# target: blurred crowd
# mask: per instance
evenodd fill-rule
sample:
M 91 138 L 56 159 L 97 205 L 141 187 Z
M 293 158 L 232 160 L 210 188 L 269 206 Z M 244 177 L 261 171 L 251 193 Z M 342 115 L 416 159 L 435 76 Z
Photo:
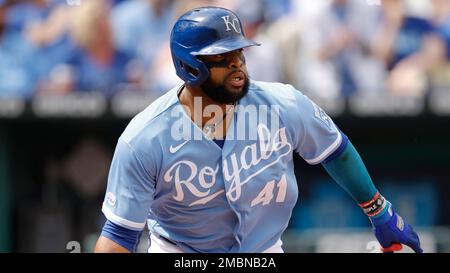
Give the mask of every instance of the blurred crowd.
M 260 42 L 263 46 L 246 49 L 246 57 L 251 79 L 291 83 L 310 96 L 328 98 L 346 97 L 358 94 L 370 96 L 374 94 L 386 93 L 394 95 L 424 96 L 435 86 L 443 87 L 450 86 L 450 0 L 366 0 L 209 0 L 0 0 L 0 97 L 20 97 L 29 98 L 40 95 L 61 95 L 77 92 L 100 92 L 108 97 L 124 91 L 148 94 L 159 96 L 179 82 L 174 70 L 168 44 L 171 28 L 178 17 L 191 8 L 208 5 L 221 6 L 234 10 L 242 19 L 245 33 L 250 39 Z

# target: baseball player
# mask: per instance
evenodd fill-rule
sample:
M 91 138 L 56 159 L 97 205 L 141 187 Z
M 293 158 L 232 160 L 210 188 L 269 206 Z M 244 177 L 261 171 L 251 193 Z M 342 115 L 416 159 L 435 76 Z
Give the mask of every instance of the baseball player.
M 417 234 L 395 211 L 394 206 L 377 191 L 359 155 L 345 134 L 337 127 L 326 113 L 299 91 L 289 85 L 250 80 L 246 68 L 243 48 L 260 45 L 245 38 L 240 20 L 232 11 L 216 7 L 205 7 L 189 11 L 179 18 L 172 29 L 170 47 L 177 74 L 184 82 L 155 101 L 133 119 L 119 138 L 110 170 L 105 198 L 102 209 L 107 220 L 95 248 L 95 252 L 135 252 L 139 236 L 147 223 L 150 234 L 150 252 L 283 252 L 281 237 L 287 226 L 298 197 L 297 181 L 294 174 L 293 153 L 297 153 L 310 164 L 322 164 L 328 172 L 358 203 L 373 225 L 375 235 L 385 251 L 399 250 L 403 243 L 417 252 L 422 252 Z

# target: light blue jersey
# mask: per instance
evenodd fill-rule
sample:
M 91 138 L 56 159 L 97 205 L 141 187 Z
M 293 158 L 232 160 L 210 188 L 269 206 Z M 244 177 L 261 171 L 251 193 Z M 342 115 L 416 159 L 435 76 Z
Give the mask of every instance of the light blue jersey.
M 287 226 L 298 197 L 297 182 L 294 173 L 293 154 L 294 150 L 310 164 L 319 164 L 340 147 L 343 140 L 342 134 L 325 112 L 292 86 L 278 83 L 251 81 L 248 93 L 238 103 L 222 149 L 212 140 L 207 138 L 183 110 L 178 98 L 182 86 L 177 86 L 158 99 L 133 119 L 119 139 L 110 170 L 106 195 L 102 210 L 109 220 L 121 226 L 135 230 L 142 230 L 147 222 L 150 232 L 161 235 L 175 242 L 184 252 L 262 252 L 276 243 Z M 258 117 L 252 121 L 251 110 L 257 109 Z

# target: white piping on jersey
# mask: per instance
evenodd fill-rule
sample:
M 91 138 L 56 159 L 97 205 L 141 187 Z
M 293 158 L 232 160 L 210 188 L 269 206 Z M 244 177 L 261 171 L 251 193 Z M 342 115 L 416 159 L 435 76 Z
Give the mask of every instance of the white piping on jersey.
M 146 223 L 139 223 L 127 220 L 116 215 L 104 204 L 103 203 L 102 210 L 102 211 L 105 215 L 107 219 L 126 228 L 138 229 L 140 230 L 144 228 Z
M 306 162 L 311 165 L 319 163 L 322 161 L 336 149 L 341 143 L 342 139 L 341 133 L 339 132 L 338 131 L 338 136 L 336 140 L 326 149 L 318 156 L 316 158 L 310 159 L 309 160 L 305 159 Z

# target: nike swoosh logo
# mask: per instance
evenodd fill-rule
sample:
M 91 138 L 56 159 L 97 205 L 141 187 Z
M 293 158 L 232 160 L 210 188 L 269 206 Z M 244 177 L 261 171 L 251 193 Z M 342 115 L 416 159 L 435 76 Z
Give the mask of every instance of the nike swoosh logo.
M 173 154 L 175 153 L 185 145 L 189 140 L 186 140 L 186 141 L 174 147 L 171 145 L 169 148 L 170 153 Z

